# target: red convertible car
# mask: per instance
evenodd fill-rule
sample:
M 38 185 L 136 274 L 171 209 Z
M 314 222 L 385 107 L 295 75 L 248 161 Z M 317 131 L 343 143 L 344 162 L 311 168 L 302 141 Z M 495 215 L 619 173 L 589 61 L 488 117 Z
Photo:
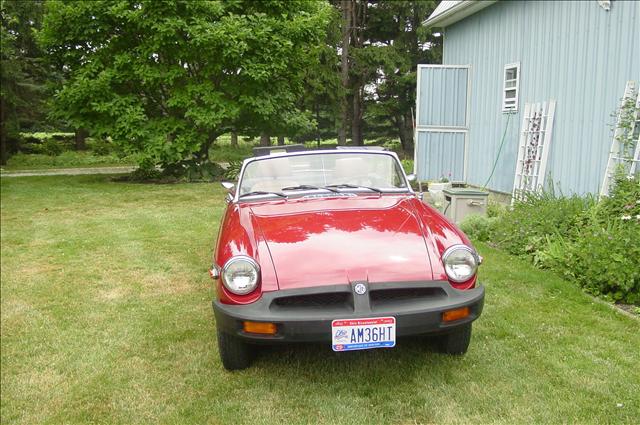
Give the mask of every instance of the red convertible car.
M 396 155 L 392 152 L 355 149 L 273 153 L 244 160 L 237 184 L 223 183 L 228 190 L 226 211 L 220 229 L 210 274 L 216 283 L 217 297 L 213 302 L 221 360 L 227 370 L 243 369 L 250 365 L 258 345 L 285 342 L 326 342 L 335 351 L 395 347 L 397 337 L 429 334 L 438 339 L 438 346 L 443 353 L 462 354 L 467 351 L 471 335 L 471 323 L 481 315 L 485 290 L 477 281 L 476 274 L 480 258 L 464 234 L 438 212 L 421 201 L 421 196 L 413 191 Z

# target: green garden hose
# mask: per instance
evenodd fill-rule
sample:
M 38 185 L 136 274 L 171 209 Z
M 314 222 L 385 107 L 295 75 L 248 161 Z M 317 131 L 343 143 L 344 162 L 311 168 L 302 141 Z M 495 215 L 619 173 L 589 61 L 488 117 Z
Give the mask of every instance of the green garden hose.
M 499 148 L 491 173 L 484 185 L 483 184 L 482 190 L 485 190 L 487 186 L 494 174 L 500 155 L 506 138 L 506 134 L 507 132 L 510 119 L 510 116 L 515 113 L 513 112 L 509 112 L 511 113 L 507 113 L 507 119 L 501 142 Z

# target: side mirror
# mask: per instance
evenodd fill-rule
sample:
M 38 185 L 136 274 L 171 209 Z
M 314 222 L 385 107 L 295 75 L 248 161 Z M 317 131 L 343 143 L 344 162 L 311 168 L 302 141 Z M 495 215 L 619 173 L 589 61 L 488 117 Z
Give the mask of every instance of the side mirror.
M 226 182 L 221 182 L 222 186 L 227 190 L 227 194 L 225 198 L 225 202 L 227 203 L 231 203 L 232 202 L 235 195 L 235 185 L 234 183 Z
M 408 175 L 407 176 L 407 180 L 410 182 L 416 181 L 416 175 L 414 174 L 410 174 Z

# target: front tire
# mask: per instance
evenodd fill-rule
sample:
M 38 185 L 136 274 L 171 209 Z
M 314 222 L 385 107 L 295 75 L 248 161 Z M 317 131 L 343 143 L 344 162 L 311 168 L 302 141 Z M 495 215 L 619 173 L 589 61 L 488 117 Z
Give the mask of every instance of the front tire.
M 218 347 L 221 360 L 225 369 L 230 371 L 246 369 L 251 365 L 253 358 L 253 351 L 249 345 L 238 338 L 217 330 Z
M 471 337 L 472 329 L 471 323 L 469 323 L 459 327 L 447 334 L 440 336 L 438 342 L 438 348 L 441 353 L 453 355 L 462 355 L 467 352 Z

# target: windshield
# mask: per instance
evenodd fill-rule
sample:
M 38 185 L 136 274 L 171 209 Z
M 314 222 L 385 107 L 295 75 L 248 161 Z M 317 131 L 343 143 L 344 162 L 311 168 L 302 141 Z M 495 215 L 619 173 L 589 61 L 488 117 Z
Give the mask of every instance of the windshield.
M 239 196 L 252 193 L 277 192 L 300 190 L 310 190 L 327 187 L 345 189 L 355 189 L 360 188 L 379 191 L 398 191 L 398 189 L 407 189 L 406 182 L 398 163 L 393 156 L 387 154 L 359 153 L 335 153 L 311 154 L 277 157 L 269 157 L 248 163 L 245 169 L 239 187 Z

